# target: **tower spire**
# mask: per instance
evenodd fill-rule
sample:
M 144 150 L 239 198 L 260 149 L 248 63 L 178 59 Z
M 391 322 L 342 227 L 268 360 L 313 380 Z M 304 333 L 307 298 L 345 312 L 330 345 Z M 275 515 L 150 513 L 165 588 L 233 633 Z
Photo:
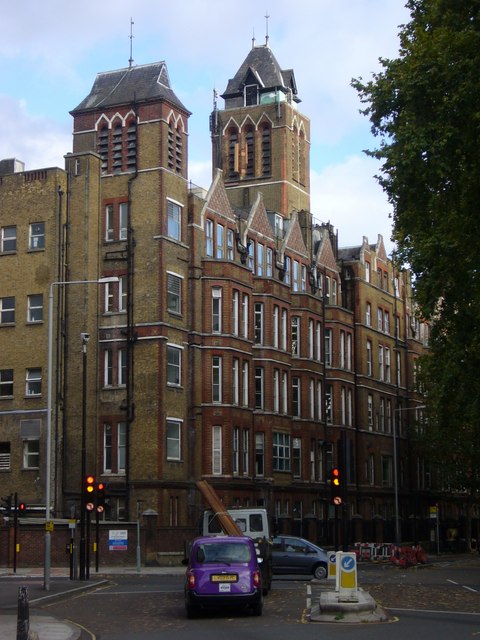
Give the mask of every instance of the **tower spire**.
M 133 28 L 134 22 L 132 18 L 130 20 L 130 37 L 129 35 L 130 43 L 130 50 L 129 67 L 132 67 L 133 61 L 133 37 L 134 39 L 133 32 Z
M 264 16 L 266 21 L 266 33 L 265 42 L 265 46 L 268 46 L 269 37 L 268 30 L 268 22 L 269 18 L 268 9 L 266 12 L 266 15 Z

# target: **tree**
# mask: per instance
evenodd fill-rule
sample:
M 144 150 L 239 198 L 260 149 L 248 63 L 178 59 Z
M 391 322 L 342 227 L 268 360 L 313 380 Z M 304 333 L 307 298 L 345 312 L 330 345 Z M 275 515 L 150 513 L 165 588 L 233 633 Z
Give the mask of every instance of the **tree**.
M 469 506 L 480 497 L 480 175 L 480 1 L 473 0 L 408 0 L 411 22 L 400 27 L 400 51 L 397 59 L 380 59 L 382 70 L 365 84 L 361 78 L 351 81 L 366 108 L 362 111 L 371 121 L 373 134 L 381 139 L 378 148 L 366 152 L 382 161 L 379 180 L 393 208 L 393 238 L 397 245 L 398 260 L 411 268 L 414 276 L 416 300 L 424 317 L 432 321 L 431 349 L 421 366 L 428 399 L 428 439 L 430 454 L 442 463 L 442 478 L 449 487 L 463 493 Z

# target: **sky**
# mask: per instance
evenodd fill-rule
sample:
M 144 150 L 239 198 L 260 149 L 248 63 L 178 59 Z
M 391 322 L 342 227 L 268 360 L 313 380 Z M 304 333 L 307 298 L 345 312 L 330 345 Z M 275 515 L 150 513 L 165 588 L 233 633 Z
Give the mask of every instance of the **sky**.
M 368 80 L 380 69 L 379 58 L 394 58 L 398 56 L 400 26 L 410 19 L 404 0 L 288 0 L 276 0 L 265 6 L 254 0 L 186 0 L 181 3 L 153 0 L 84 0 L 80 5 L 62 0 L 24 0 L 20 3 L 3 3 L 1 19 L 0 60 L 0 159 L 15 157 L 25 163 L 26 170 L 56 166 L 64 168 L 64 155 L 72 150 L 72 118 L 69 113 L 89 94 L 97 73 L 128 67 L 131 52 L 135 66 L 165 60 L 174 92 L 192 114 L 189 121 L 189 180 L 207 189 L 211 181 L 211 147 L 209 124 L 214 89 L 222 94 L 253 45 L 264 45 L 266 40 L 282 69 L 294 69 L 301 112 L 311 120 L 311 210 L 316 220 L 330 223 L 338 230 L 339 246 L 359 245 L 365 235 L 372 244 L 381 233 L 388 253 L 392 253 L 390 204 L 374 176 L 379 172 L 379 163 L 363 152 L 380 144 L 371 134 L 369 119 L 359 112 L 362 107 L 357 93 L 351 86 L 352 77 Z

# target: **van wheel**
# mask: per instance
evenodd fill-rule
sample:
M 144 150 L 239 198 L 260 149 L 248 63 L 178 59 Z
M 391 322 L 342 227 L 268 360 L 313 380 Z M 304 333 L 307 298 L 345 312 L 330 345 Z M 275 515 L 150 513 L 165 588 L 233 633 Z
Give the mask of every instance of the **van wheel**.
M 315 567 L 313 572 L 314 578 L 319 580 L 324 579 L 327 577 L 327 568 L 324 564 L 320 564 Z

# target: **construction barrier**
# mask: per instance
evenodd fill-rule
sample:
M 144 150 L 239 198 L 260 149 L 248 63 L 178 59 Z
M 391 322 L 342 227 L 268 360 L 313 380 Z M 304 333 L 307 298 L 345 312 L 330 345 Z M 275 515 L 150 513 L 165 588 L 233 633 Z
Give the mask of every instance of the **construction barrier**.
M 398 566 L 412 566 L 418 564 L 425 564 L 428 559 L 426 552 L 420 545 L 412 546 L 398 546 L 392 543 L 356 543 L 353 548 L 353 552 L 355 552 L 358 561 L 364 561 L 391 562 Z

